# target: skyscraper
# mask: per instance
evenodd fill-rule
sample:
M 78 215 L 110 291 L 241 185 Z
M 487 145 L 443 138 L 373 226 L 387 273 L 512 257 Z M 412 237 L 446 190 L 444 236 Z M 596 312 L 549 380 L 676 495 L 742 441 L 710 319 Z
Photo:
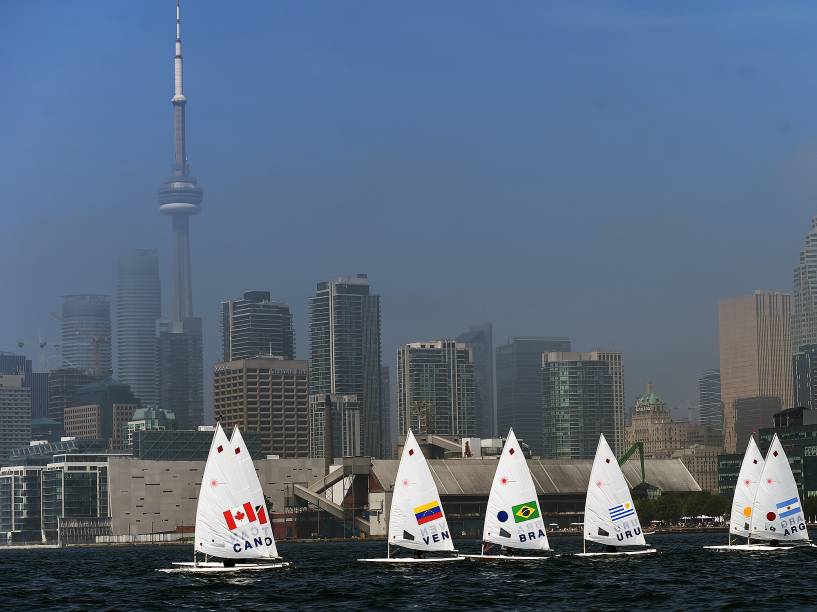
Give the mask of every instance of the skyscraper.
M 533 454 L 542 454 L 542 426 L 541 379 L 542 355 L 547 352 L 569 352 L 571 348 L 570 339 L 563 337 L 512 337 L 507 344 L 496 347 L 496 377 L 498 434 L 505 435 L 512 426 L 516 435 L 528 444 Z
M 310 300 L 310 394 L 332 393 L 338 395 L 356 395 L 360 404 L 362 433 L 361 438 L 364 455 L 383 457 L 386 453 L 388 420 L 382 412 L 380 384 L 381 369 L 380 296 L 371 294 L 367 275 L 359 274 L 354 277 L 340 277 L 332 281 L 318 283 L 315 294 Z
M 742 453 L 744 448 L 737 448 L 735 423 L 736 419 L 735 400 L 742 398 L 761 397 L 779 397 L 783 408 L 791 407 L 793 399 L 791 339 L 791 295 L 784 293 L 755 291 L 752 295 L 738 297 L 721 301 L 719 305 L 719 328 L 721 395 L 723 406 L 724 449 L 729 453 Z
M 600 352 L 583 353 L 575 352 L 549 352 L 542 355 L 541 382 L 542 394 L 540 424 L 540 440 L 529 439 L 528 443 L 536 442 L 545 457 L 563 459 L 584 459 L 594 457 L 600 433 L 613 440 L 617 437 L 616 426 L 617 412 L 614 368 L 604 358 L 605 354 Z
M 400 436 L 406 435 L 409 428 L 416 433 L 466 437 L 475 435 L 475 394 L 473 352 L 467 345 L 450 340 L 436 340 L 438 341 L 410 343 L 398 349 L 398 405 Z
M 794 402 L 795 406 L 813 409 L 817 409 L 817 344 L 801 346 L 793 356 L 793 366 Z
M 61 334 L 63 363 L 64 367 L 79 368 L 98 376 L 109 376 L 112 370 L 110 301 L 108 295 L 89 294 L 63 295 L 61 322 Z
M 703 425 L 707 425 L 718 430 L 723 430 L 723 406 L 721 402 L 721 381 L 720 370 L 716 369 L 711 369 L 703 372 L 702 376 L 698 379 L 698 422 Z
M 97 377 L 84 370 L 76 368 L 62 368 L 53 370 L 48 373 L 48 418 L 56 421 L 61 425 L 64 421 L 64 409 L 74 404 L 74 396 L 78 389 L 90 383 L 99 381 L 102 377 Z
M 310 422 L 308 386 L 308 363 L 302 360 L 284 360 L 266 357 L 248 359 L 242 359 L 216 364 L 214 371 L 214 410 L 216 419 L 229 431 L 235 424 L 245 431 L 256 431 L 261 433 L 262 451 L 266 454 L 274 454 L 284 458 L 308 457 L 310 448 Z
M 801 346 L 817 344 L 817 217 L 813 217 L 811 224 L 811 228 L 805 239 L 804 247 L 800 252 L 798 265 L 794 268 L 791 322 L 791 336 L 792 352 L 796 353 Z
M 474 365 L 474 374 L 476 389 L 475 401 L 476 405 L 475 412 L 475 433 L 481 437 L 493 437 L 497 435 L 495 402 L 494 397 L 494 356 L 492 323 L 487 323 L 482 325 L 474 326 L 457 337 L 457 341 L 467 344 L 472 350 Z
M 309 395 L 309 456 L 315 458 L 325 458 L 329 460 L 340 457 L 360 456 L 361 452 L 360 439 L 360 412 L 357 397 L 353 395 L 327 394 Z
M 241 299 L 223 301 L 222 306 L 222 315 L 221 319 L 223 350 L 223 361 L 264 356 L 273 356 L 289 360 L 294 359 L 294 331 L 292 314 L 288 305 L 271 300 L 270 291 L 246 291 Z
M 165 181 L 159 191 L 160 212 L 171 216 L 173 238 L 172 265 L 171 320 L 161 324 L 159 335 L 159 371 L 160 407 L 175 412 L 179 429 L 195 427 L 203 421 L 203 369 L 202 326 L 201 319 L 193 315 L 189 227 L 189 218 L 200 211 L 202 192 L 196 180 L 190 173 L 190 167 L 187 160 L 185 114 L 187 101 L 183 92 L 182 49 L 180 30 L 180 8 L 177 0 L 176 13 L 176 34 L 174 68 L 175 93 L 172 98 L 174 135 L 174 161 L 170 178 Z
M 8 464 L 11 449 L 22 446 L 26 446 L 30 441 L 31 423 L 31 390 L 24 385 L 24 375 L 12 374 L 0 374 L 0 466 Z
M 161 316 L 161 301 L 158 256 L 156 250 L 131 250 L 121 255 L 118 261 L 116 317 L 117 360 L 118 380 L 129 385 L 144 407 L 157 407 L 159 402 L 157 339 L 157 323 Z

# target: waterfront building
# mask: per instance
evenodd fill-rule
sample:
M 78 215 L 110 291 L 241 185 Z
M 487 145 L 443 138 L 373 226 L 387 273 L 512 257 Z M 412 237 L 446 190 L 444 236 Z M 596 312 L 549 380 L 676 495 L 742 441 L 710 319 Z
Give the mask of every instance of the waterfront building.
M 498 434 L 505 435 L 512 426 L 516 436 L 526 442 L 534 455 L 542 455 L 544 451 L 542 436 L 543 426 L 541 396 L 541 380 L 542 354 L 549 352 L 569 352 L 571 348 L 570 339 L 562 337 L 511 337 L 507 344 L 496 347 L 496 406 Z
M 144 407 L 156 407 L 159 402 L 158 361 L 157 350 L 157 324 L 161 317 L 161 299 L 158 254 L 155 250 L 138 249 L 127 251 L 119 257 L 117 268 L 116 330 L 117 352 L 117 379 L 129 385 Z
M 109 296 L 96 294 L 63 295 L 61 318 L 61 349 L 64 367 L 77 368 L 96 376 L 110 376 L 112 372 L 111 329 L 110 301 Z
M 214 416 L 228 432 L 232 426 L 239 426 L 242 431 L 258 431 L 262 438 L 263 453 L 288 458 L 309 457 L 309 363 L 302 360 L 284 360 L 266 357 L 251 359 L 244 359 L 216 364 L 214 371 Z
M 55 455 L 53 462 L 48 464 L 41 472 L 42 484 L 41 501 L 41 526 L 43 538 L 46 542 L 63 544 L 74 543 L 65 519 L 81 526 L 75 531 L 84 531 L 82 543 L 93 542 L 93 530 L 98 530 L 100 535 L 110 532 L 110 526 L 108 506 L 108 454 L 72 455 Z M 158 499 L 163 499 L 165 495 L 156 495 Z
M 720 431 L 707 425 L 673 420 L 665 404 L 648 383 L 646 393 L 636 400 L 631 423 L 626 429 L 625 447 L 628 448 L 637 442 L 642 442 L 645 457 L 654 458 L 668 458 L 693 446 L 722 448 L 722 439 Z M 717 474 L 716 461 L 712 461 L 712 472 Z
M 76 368 L 60 368 L 55 370 L 51 370 L 48 375 L 48 418 L 62 424 L 64 419 L 64 411 L 66 407 L 74 404 L 73 395 L 77 390 L 85 385 L 102 380 L 101 378 L 93 375 L 84 370 Z
M 160 430 L 156 429 L 140 430 L 134 430 L 132 439 L 132 453 L 135 458 L 147 461 L 206 461 L 213 438 L 213 429 L 204 427 L 196 430 Z M 266 455 L 262 451 L 262 437 L 260 432 L 241 430 L 249 455 L 255 459 L 261 459 Z
M 793 291 L 791 309 L 791 345 L 792 353 L 797 353 L 803 345 L 817 345 L 817 216 L 811 220 L 811 227 L 805 238 L 804 248 L 800 252 L 798 265 L 794 268 L 793 277 Z
M 717 369 L 711 369 L 703 372 L 698 381 L 698 417 L 697 422 L 722 431 L 723 427 L 723 406 L 721 400 L 721 382 L 720 371 Z
M 475 392 L 473 354 L 471 348 L 465 344 L 449 340 L 409 343 L 398 350 L 397 367 L 399 430 L 401 436 L 405 436 L 410 427 L 416 434 L 434 434 L 448 436 L 475 436 Z
M 202 190 L 197 181 L 191 174 L 187 156 L 185 115 L 187 99 L 183 92 L 183 66 L 180 18 L 180 8 L 176 6 L 176 33 L 174 67 L 175 90 L 172 98 L 173 114 L 174 158 L 170 176 L 162 185 L 159 192 L 160 212 L 171 217 L 173 245 L 171 307 L 170 320 L 159 324 L 159 405 L 165 411 L 174 411 L 179 428 L 194 428 L 203 422 L 203 371 L 202 320 L 193 314 L 189 223 L 191 217 L 199 213 L 202 199 Z
M 550 352 L 542 354 L 541 377 L 540 430 L 539 445 L 545 457 L 557 459 L 590 459 L 595 455 L 600 433 L 615 441 L 617 403 L 614 367 L 620 367 L 620 358 L 612 364 L 602 357 L 607 353 L 597 352 L 584 353 L 576 352 Z M 531 437 L 528 441 L 532 448 L 537 441 Z
M 272 301 L 270 291 L 248 291 L 243 294 L 243 299 L 227 300 L 222 303 L 221 324 L 224 362 L 241 359 L 263 356 L 294 360 L 294 333 L 293 320 L 290 308 L 287 304 Z
M 340 277 L 333 280 L 318 283 L 315 294 L 310 298 L 310 394 L 356 395 L 360 404 L 363 454 L 380 458 L 389 452 L 388 418 L 381 403 L 381 333 L 380 296 L 372 294 L 367 274 L 359 274 L 353 277 Z
M 774 434 L 778 436 L 787 456 L 803 501 L 817 496 L 817 410 L 798 407 L 780 411 L 773 416 L 772 426 L 760 429 L 758 435 L 758 445 L 762 453 L 767 452 Z
M 39 543 L 41 539 L 41 467 L 31 466 L 0 467 L 0 543 L 5 544 L 30 543 Z
M 779 397 L 782 407 L 790 407 L 793 400 L 791 337 L 790 330 L 791 320 L 790 316 L 791 296 L 785 293 L 755 291 L 752 295 L 738 297 L 721 301 L 719 305 L 719 329 L 721 396 L 723 404 L 724 448 L 727 453 L 742 453 L 746 448 L 739 445 L 736 436 L 736 412 L 735 401 L 741 398 L 760 397 Z
M 494 396 L 494 356 L 492 323 L 474 326 L 456 337 L 456 341 L 467 344 L 472 352 L 474 367 L 475 395 L 475 433 L 484 439 L 497 436 L 497 419 Z
M 30 439 L 31 425 L 31 389 L 24 385 L 24 376 L 15 374 L 0 374 L 0 466 L 8 465 L 12 449 L 28 443 Z
M 309 395 L 309 412 L 310 416 L 309 439 L 309 457 L 333 459 L 343 457 L 352 457 L 361 456 L 361 440 L 360 407 L 357 397 L 353 395 L 321 394 Z

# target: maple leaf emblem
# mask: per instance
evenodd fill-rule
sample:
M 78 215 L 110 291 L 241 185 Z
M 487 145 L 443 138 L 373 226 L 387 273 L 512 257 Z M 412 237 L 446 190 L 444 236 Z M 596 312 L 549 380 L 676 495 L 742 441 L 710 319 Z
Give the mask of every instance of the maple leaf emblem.
M 235 518 L 237 521 L 241 521 L 244 517 L 245 515 L 243 512 L 239 511 L 235 514 Z

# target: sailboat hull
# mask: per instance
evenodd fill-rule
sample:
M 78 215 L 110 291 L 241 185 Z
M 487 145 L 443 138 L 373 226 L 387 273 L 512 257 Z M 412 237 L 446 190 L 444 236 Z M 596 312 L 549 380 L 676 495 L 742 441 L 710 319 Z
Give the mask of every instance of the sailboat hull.
M 629 556 L 633 556 L 651 554 L 657 553 L 657 550 L 653 548 L 629 551 L 605 552 L 578 553 L 574 556 L 581 557 L 606 557 Z
M 465 560 L 465 556 L 457 556 L 455 557 L 436 557 L 419 559 L 411 557 L 401 558 L 368 558 L 358 559 L 359 562 L 393 564 L 440 563 L 456 562 Z
M 810 548 L 816 545 L 809 543 L 788 546 L 784 545 L 778 546 L 772 546 L 764 544 L 744 544 L 728 545 L 704 546 L 703 549 L 728 552 L 746 552 L 787 551 L 799 548 Z
M 237 573 L 261 571 L 286 568 L 290 566 L 289 562 L 269 563 L 250 563 L 236 564 L 235 566 L 225 567 L 221 562 L 199 562 L 195 564 L 192 562 L 173 562 L 174 568 L 164 568 L 156 570 L 163 573 L 209 574 Z
M 473 561 L 513 561 L 522 562 L 541 561 L 549 559 L 555 556 L 522 556 L 494 555 L 470 555 L 466 554 L 461 556 Z

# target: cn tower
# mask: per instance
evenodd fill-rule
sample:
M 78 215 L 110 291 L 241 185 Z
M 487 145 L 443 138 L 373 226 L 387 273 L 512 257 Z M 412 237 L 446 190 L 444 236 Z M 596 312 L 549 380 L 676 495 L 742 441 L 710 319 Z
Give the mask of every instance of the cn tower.
M 176 33 L 174 67 L 175 92 L 172 98 L 174 138 L 174 161 L 171 175 L 159 189 L 160 212 L 172 218 L 172 284 L 170 321 L 160 321 L 158 343 L 159 398 L 161 409 L 175 412 L 176 426 L 180 429 L 194 429 L 203 422 L 203 356 L 201 319 L 193 315 L 189 228 L 190 217 L 199 213 L 203 192 L 192 175 L 187 161 L 185 123 L 186 98 L 183 92 L 183 82 L 180 7 L 176 1 Z
M 192 301 L 189 226 L 190 217 L 199 213 L 203 194 L 194 177 L 190 175 L 190 167 L 187 161 L 185 119 L 186 98 L 183 92 L 183 67 L 179 0 L 176 2 L 176 32 L 174 70 L 175 92 L 171 100 L 173 108 L 174 148 L 174 160 L 171 177 L 163 183 L 159 192 L 160 212 L 170 216 L 172 220 L 173 248 L 172 259 L 172 290 L 171 321 L 177 324 L 193 316 Z

